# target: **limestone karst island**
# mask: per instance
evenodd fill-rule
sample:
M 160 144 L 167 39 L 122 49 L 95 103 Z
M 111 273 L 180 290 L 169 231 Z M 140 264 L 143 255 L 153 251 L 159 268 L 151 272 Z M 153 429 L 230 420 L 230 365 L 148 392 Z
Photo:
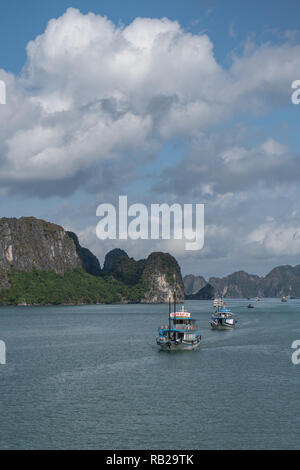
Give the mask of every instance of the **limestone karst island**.
M 178 301 L 188 300 L 209 300 L 218 295 L 225 297 L 239 298 L 256 296 L 265 297 L 280 297 L 285 294 L 294 297 L 300 297 L 300 266 L 278 266 L 264 277 L 249 274 L 243 271 L 236 272 L 223 278 L 211 277 L 207 281 L 200 275 L 186 275 L 183 280 L 180 268 L 174 257 L 167 253 L 157 252 L 152 253 L 146 258 L 137 261 L 129 257 L 125 251 L 117 248 L 107 253 L 103 267 L 101 267 L 98 259 L 91 251 L 81 246 L 75 233 L 66 231 L 59 225 L 32 217 L 0 218 L 0 305 L 94 304 L 99 303 L 167 303 L 175 289 Z

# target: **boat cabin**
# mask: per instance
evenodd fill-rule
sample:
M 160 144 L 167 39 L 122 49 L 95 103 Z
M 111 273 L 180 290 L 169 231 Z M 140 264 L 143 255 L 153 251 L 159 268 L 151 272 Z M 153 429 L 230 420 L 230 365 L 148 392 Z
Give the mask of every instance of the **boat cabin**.
M 171 340 L 176 341 L 186 340 L 191 341 L 195 339 L 196 333 L 198 329 L 196 325 L 196 319 L 192 319 L 189 312 L 184 311 L 184 307 L 182 307 L 182 311 L 170 313 L 170 325 L 160 326 L 159 331 L 160 337 L 164 337 Z
M 176 311 L 176 301 L 174 300 L 174 311 L 171 313 L 171 304 L 169 300 L 169 307 L 168 324 L 158 327 L 159 335 L 157 342 L 161 349 L 178 349 L 176 350 L 185 349 L 195 349 L 199 347 L 201 338 L 196 325 L 196 320 L 192 318 L 190 313 L 184 310 L 184 305 L 181 311 Z M 174 294 L 174 298 L 175 300 L 175 292 Z

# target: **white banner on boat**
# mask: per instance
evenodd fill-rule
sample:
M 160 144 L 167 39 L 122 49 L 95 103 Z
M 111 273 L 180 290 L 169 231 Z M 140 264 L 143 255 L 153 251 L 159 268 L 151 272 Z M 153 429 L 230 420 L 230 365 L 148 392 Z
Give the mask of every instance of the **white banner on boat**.
M 187 318 L 191 317 L 190 316 L 190 313 L 189 312 L 185 312 L 179 311 L 181 312 L 176 312 L 176 317 Z M 171 318 L 174 318 L 174 312 L 171 312 L 170 315 Z

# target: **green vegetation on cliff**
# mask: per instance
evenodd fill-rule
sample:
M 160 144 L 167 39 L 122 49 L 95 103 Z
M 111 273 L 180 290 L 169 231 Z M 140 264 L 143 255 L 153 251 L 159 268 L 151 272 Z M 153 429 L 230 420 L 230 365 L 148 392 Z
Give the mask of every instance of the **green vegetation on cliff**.
M 89 250 L 81 246 L 75 233 L 64 230 L 61 226 L 32 217 L 22 217 L 18 218 L 0 218 L 0 305 L 34 304 L 38 305 L 53 304 L 75 304 L 129 302 L 134 303 L 145 302 L 150 303 L 167 302 L 175 287 L 178 291 L 177 298 L 184 298 L 183 284 L 179 266 L 175 259 L 168 253 L 152 253 L 145 259 L 137 261 L 129 257 L 125 251 L 117 248 L 110 251 L 106 256 L 103 271 L 96 256 Z
M 115 278 L 121 282 L 125 283 L 127 285 L 131 286 L 135 285 L 140 282 L 144 268 L 146 260 L 142 260 L 136 261 L 134 259 L 127 256 L 122 256 L 114 263 L 111 269 L 110 274 Z
M 113 278 L 112 276 L 98 277 L 89 274 L 80 268 L 71 271 L 67 271 L 63 274 L 57 274 L 52 271 L 39 271 L 35 270 L 29 273 L 22 271 L 11 270 L 9 274 L 9 280 L 11 287 L 0 290 L 0 305 L 36 304 L 43 305 L 52 304 L 56 305 L 61 304 L 78 304 L 82 303 L 86 304 L 107 303 L 127 301 L 135 303 L 139 302 L 144 295 L 145 288 L 142 282 L 134 286 L 127 286 Z
M 106 274 L 110 274 L 117 280 L 123 283 L 130 288 L 138 286 L 142 284 L 145 288 L 144 292 L 144 296 L 140 301 L 146 303 L 164 303 L 168 302 L 169 298 L 173 298 L 173 293 L 175 288 L 178 301 L 184 300 L 184 288 L 180 268 L 175 258 L 168 253 L 156 252 L 151 253 L 148 258 L 137 261 L 128 257 L 127 253 L 123 250 L 117 249 L 113 249 L 105 256 L 104 271 Z

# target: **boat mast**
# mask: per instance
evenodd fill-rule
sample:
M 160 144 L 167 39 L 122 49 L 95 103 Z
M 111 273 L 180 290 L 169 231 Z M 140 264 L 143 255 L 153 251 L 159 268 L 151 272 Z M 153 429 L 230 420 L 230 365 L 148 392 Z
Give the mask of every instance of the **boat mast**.
M 176 323 L 176 292 L 174 288 L 174 326 Z
M 171 312 L 171 299 L 169 296 L 169 326 L 168 337 L 170 340 L 170 336 L 171 322 L 171 316 L 170 318 Z

